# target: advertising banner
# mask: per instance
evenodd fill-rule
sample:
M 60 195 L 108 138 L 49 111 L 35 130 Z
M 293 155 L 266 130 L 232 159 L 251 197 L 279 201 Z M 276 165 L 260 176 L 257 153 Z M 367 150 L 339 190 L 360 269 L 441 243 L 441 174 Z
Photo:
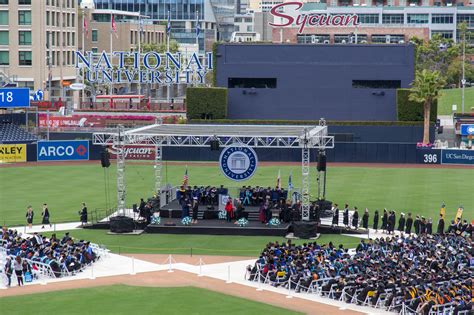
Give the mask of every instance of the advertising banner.
M 0 162 L 2 163 L 25 162 L 26 162 L 26 156 L 27 158 L 26 152 L 27 148 L 26 144 L 0 144 Z
M 463 150 L 450 149 L 446 150 L 442 150 L 442 158 L 441 163 L 444 164 L 454 164 L 473 165 L 474 167 L 474 150 Z
M 463 136 L 474 135 L 474 124 L 461 124 L 460 129 L 460 134 Z
M 136 120 L 145 121 L 150 121 L 150 123 L 153 123 L 156 117 L 152 115 L 145 115 L 141 116 L 133 115 L 87 115 L 87 114 L 67 116 L 56 116 L 50 115 L 49 120 L 46 114 L 39 114 L 39 124 L 41 128 L 45 128 L 49 125 L 50 128 L 67 128 L 74 127 L 72 128 L 87 127 L 107 127 L 107 123 L 111 121 L 138 121 Z
M 417 163 L 422 164 L 440 164 L 441 162 L 441 149 L 417 148 L 417 154 L 416 159 L 417 157 Z
M 80 161 L 89 160 L 89 142 L 86 140 L 69 140 L 67 141 L 38 141 L 37 146 L 37 161 Z
M 155 159 L 156 151 L 154 147 L 146 146 L 125 146 L 125 156 L 126 160 L 153 160 Z M 110 159 L 116 159 L 117 155 L 116 156 L 117 150 L 113 147 L 109 147 Z

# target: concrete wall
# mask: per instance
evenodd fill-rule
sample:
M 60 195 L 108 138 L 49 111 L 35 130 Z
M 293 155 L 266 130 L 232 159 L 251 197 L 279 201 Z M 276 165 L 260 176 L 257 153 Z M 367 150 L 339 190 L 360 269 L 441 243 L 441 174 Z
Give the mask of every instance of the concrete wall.
M 263 44 L 248 45 L 244 44 L 223 44 L 218 47 L 217 56 L 217 87 L 228 87 L 228 78 L 277 78 L 277 88 L 255 89 L 231 88 L 229 92 L 228 117 L 234 119 L 285 119 L 303 120 L 325 118 L 329 120 L 396 121 L 396 89 L 352 88 L 352 80 L 401 80 L 401 88 L 408 87 L 414 78 L 414 50 L 412 45 L 285 45 Z M 375 92 L 384 95 L 374 95 Z

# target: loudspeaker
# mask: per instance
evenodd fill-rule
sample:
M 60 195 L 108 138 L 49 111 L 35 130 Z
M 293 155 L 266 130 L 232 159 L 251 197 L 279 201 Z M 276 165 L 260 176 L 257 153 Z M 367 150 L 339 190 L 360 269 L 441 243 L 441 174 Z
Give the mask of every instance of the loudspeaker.
M 318 160 L 317 167 L 318 172 L 322 171 L 326 171 L 326 155 L 320 153 L 318 156 Z
M 105 168 L 106 167 L 110 167 L 110 155 L 107 149 L 108 148 L 104 148 L 101 153 L 101 166 Z
M 217 140 L 212 140 L 211 139 L 210 144 L 211 151 L 218 151 L 219 149 L 219 141 Z

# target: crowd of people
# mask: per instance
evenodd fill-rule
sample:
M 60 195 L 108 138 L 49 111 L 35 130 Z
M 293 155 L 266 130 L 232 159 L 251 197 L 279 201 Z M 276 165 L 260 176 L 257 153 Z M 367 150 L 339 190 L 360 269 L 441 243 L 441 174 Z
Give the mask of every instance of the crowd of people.
M 32 275 L 32 268 L 36 268 L 35 261 L 50 266 L 52 272 L 55 277 L 60 277 L 65 274 L 73 274 L 80 271 L 86 266 L 96 261 L 99 258 L 90 245 L 90 242 L 82 240 L 75 240 L 67 233 L 61 238 L 57 238 L 55 233 L 49 238 L 35 232 L 31 237 L 23 238 L 17 230 L 13 230 L 3 227 L 0 233 L 0 237 L 1 245 L 6 252 L 7 258 L 3 270 L 8 279 L 8 286 L 11 286 L 11 279 L 13 271 L 16 275 L 19 287 L 23 284 L 23 276 L 28 273 Z
M 350 254 L 348 249 L 341 245 L 337 247 L 332 244 L 322 245 L 313 242 L 296 245 L 289 241 L 285 243 L 269 243 L 264 249 L 254 266 L 249 266 L 251 281 L 268 279 L 275 286 L 290 284 L 292 289 L 309 291 L 317 282 L 321 295 L 358 304 L 389 308 L 400 312 L 403 303 L 412 310 L 427 315 L 430 310 L 448 304 L 452 305 L 455 314 L 472 308 L 472 270 L 474 263 L 472 241 L 472 233 L 456 229 L 447 234 L 395 235 L 373 240 L 361 240 L 354 254 Z

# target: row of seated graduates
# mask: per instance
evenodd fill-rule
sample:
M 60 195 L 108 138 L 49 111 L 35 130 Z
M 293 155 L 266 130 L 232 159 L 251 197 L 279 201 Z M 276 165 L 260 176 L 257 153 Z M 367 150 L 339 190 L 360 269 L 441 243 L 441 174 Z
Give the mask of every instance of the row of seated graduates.
M 176 196 L 177 200 L 181 200 L 187 197 L 190 200 L 197 199 L 200 205 L 211 206 L 218 206 L 218 195 L 227 195 L 229 190 L 222 185 L 220 187 L 210 186 L 199 186 L 201 187 L 196 186 L 190 187 L 192 186 L 186 186 L 182 185 L 178 191 L 177 189 Z
M 270 186 L 266 188 L 258 186 L 254 187 L 248 186 L 241 186 L 239 193 L 239 198 L 243 206 L 258 206 L 262 205 L 265 201 L 269 200 L 275 204 L 281 200 L 285 201 L 288 197 L 288 192 L 283 188 L 275 187 L 273 190 Z

